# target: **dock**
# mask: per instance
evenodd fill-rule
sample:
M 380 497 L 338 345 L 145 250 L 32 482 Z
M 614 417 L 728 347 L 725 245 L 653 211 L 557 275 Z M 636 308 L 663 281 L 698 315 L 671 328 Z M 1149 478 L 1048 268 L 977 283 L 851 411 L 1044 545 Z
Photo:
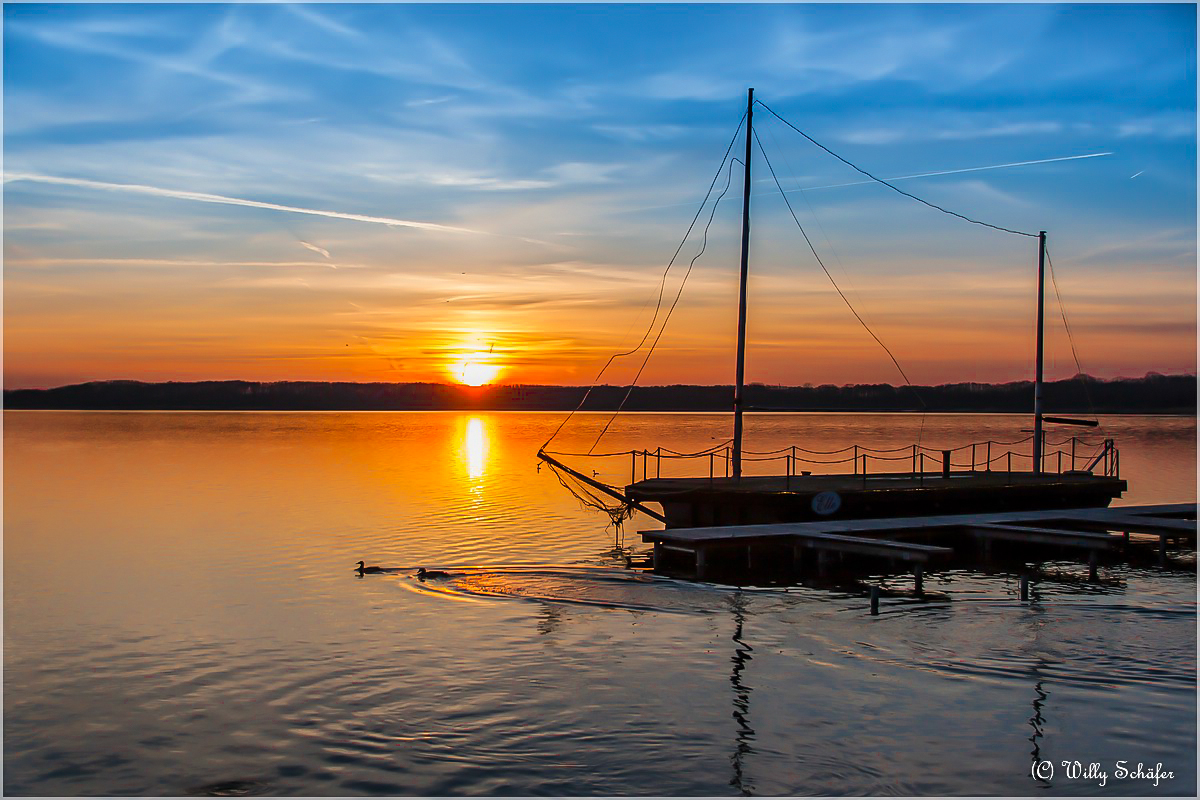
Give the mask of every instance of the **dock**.
M 1196 542 L 1196 503 L 1097 508 L 1093 507 L 875 518 L 741 525 L 724 525 L 639 531 L 644 542 L 653 543 L 655 571 L 687 571 L 702 580 L 716 573 L 751 573 L 766 568 L 786 568 L 795 573 L 827 573 L 834 562 L 850 557 L 863 557 L 913 568 L 919 588 L 923 573 L 932 566 L 967 559 L 990 560 L 994 544 L 1015 548 L 1019 554 L 1032 556 L 1046 548 L 1079 552 L 1088 559 L 1091 579 L 1095 579 L 1099 553 L 1125 550 L 1132 534 L 1158 536 L 1160 559 L 1165 559 L 1168 542 Z

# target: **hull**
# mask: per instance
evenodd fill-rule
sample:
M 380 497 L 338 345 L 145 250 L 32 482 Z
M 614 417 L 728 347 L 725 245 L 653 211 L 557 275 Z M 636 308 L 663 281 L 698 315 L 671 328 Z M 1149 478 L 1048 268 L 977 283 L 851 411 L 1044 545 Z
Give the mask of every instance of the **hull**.
M 719 478 L 663 478 L 640 481 L 625 487 L 625 496 L 643 503 L 659 503 L 669 528 L 737 525 L 1013 511 L 1105 507 L 1128 488 L 1124 479 L 1086 473 L 1045 474 L 985 472 L 957 472 L 948 477 L 899 475 L 826 475 L 818 476 Z

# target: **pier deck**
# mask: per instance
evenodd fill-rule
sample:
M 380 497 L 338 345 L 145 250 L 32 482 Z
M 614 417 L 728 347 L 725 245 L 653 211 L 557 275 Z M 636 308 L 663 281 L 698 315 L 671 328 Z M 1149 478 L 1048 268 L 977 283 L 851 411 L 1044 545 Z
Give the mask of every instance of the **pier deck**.
M 939 539 L 939 534 L 963 534 L 982 541 L 987 554 L 992 540 L 1073 548 L 1089 551 L 1094 575 L 1096 552 L 1127 541 L 1130 532 L 1158 535 L 1162 554 L 1169 539 L 1196 540 L 1196 503 L 1094 508 L 1048 509 L 1032 511 L 1008 511 L 911 517 L 833 520 L 732 526 L 728 525 L 639 531 L 643 541 L 654 543 L 656 568 L 665 550 L 692 558 L 699 578 L 711 564 L 710 554 L 740 552 L 747 567 L 788 549 L 795 555 L 806 549 L 879 557 L 921 564 L 953 555 L 953 548 L 909 541 L 905 538 Z

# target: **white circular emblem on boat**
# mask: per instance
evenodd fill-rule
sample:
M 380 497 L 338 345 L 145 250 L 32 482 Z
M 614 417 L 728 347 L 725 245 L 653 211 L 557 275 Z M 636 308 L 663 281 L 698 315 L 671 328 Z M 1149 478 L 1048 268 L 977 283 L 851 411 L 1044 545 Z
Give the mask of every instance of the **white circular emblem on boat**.
M 812 498 L 811 507 L 816 514 L 824 516 L 830 515 L 836 512 L 840 507 L 842 502 L 839 494 L 833 491 L 825 491 L 817 494 Z

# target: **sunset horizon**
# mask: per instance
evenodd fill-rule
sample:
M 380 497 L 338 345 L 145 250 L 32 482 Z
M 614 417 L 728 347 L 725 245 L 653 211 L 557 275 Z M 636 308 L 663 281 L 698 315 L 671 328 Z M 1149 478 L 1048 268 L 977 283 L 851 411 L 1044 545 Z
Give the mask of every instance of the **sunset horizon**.
M 613 364 L 605 380 L 655 384 L 732 382 L 736 343 L 741 167 L 720 159 L 738 128 L 748 86 L 764 104 L 754 122 L 763 150 L 754 152 L 746 380 L 780 384 L 904 382 L 880 339 L 915 384 L 1017 381 L 1033 375 L 1037 240 L 967 223 L 891 192 L 802 138 L 794 126 L 844 159 L 941 208 L 1003 228 L 1047 232 L 1052 268 L 1045 299 L 1047 378 L 1195 372 L 1195 34 L 1184 7 L 1073 7 L 825 6 L 661 7 L 480 6 L 464 17 L 448 6 L 70 6 L 51 16 L 34 4 L 5 6 L 5 387 L 59 386 L 91 380 L 321 380 L 589 385 L 611 355 L 642 345 Z M 672 31 L 677 48 L 602 72 L 587 59 L 638 45 L 622 38 L 633 25 L 640 41 Z M 673 61 L 690 47 L 715 47 L 725 57 L 685 70 Z M 713 180 L 722 203 L 704 208 L 669 273 L 666 268 Z

